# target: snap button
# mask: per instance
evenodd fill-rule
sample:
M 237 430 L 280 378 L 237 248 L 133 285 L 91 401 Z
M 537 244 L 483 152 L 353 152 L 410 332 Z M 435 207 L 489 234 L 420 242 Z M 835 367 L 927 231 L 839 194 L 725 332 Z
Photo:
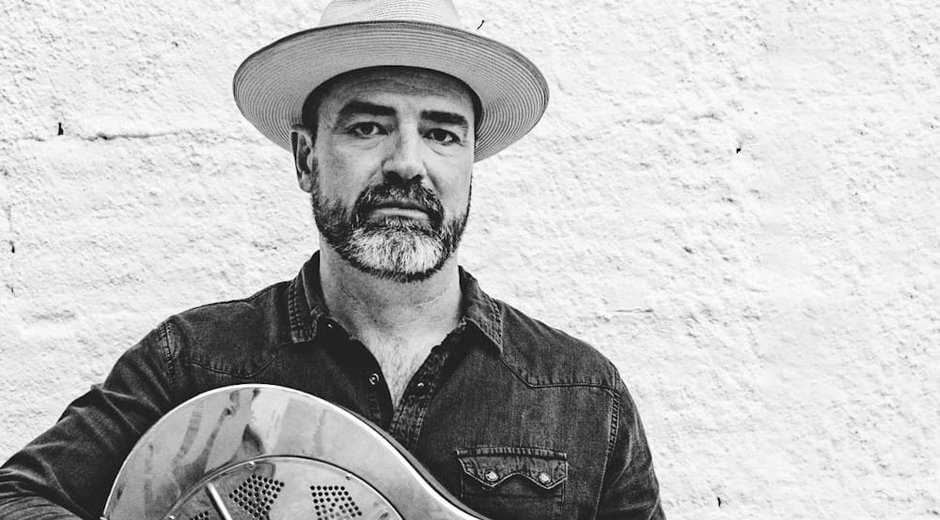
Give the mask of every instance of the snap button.
M 369 377 L 368 381 L 371 386 L 375 386 L 379 383 L 380 377 L 377 373 L 372 373 Z
M 488 481 L 490 482 L 494 482 L 498 480 L 499 479 L 499 475 L 494 471 L 493 470 L 489 470 L 484 474 L 484 478 Z
M 549 484 L 552 480 L 550 476 L 545 472 L 540 472 L 537 477 L 538 481 L 544 485 L 545 485 Z

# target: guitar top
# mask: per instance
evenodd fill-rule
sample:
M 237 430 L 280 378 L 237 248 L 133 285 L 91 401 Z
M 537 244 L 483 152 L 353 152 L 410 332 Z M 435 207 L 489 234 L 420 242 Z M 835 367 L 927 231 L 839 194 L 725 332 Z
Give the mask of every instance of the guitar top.
M 166 414 L 144 434 L 126 459 L 116 479 L 104 509 L 103 520 L 293 520 L 378 520 L 487 520 L 455 499 L 396 441 L 375 425 L 340 407 L 303 392 L 272 385 L 239 385 L 219 388 L 194 397 Z

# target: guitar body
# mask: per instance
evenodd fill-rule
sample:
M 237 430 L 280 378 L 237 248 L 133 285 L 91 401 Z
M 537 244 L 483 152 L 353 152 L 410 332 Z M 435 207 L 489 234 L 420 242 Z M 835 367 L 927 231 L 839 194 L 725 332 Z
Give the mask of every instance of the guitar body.
M 102 520 L 356 520 L 486 520 L 455 499 L 402 447 L 385 432 L 351 412 L 316 397 L 283 387 L 269 385 L 235 385 L 212 390 L 185 402 L 165 415 L 140 439 L 123 464 L 106 503 Z

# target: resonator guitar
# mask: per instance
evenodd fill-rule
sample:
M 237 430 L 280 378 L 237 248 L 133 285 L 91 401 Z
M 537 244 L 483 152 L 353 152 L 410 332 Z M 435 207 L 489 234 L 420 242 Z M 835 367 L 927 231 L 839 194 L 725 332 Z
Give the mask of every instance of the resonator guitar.
M 399 443 L 373 424 L 340 407 L 300 391 L 272 385 L 239 385 L 219 388 L 200 395 L 173 409 L 144 434 L 123 464 L 107 501 L 101 520 L 487 520 L 462 504 L 437 482 Z

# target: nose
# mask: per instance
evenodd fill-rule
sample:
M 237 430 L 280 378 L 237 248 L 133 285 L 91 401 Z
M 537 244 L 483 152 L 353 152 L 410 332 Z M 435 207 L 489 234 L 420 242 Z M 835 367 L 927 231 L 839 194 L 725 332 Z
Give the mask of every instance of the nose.
M 383 164 L 383 172 L 387 175 L 396 175 L 404 180 L 409 180 L 415 177 L 420 177 L 426 175 L 426 169 L 423 158 L 423 141 L 418 133 L 404 132 L 398 133 L 398 138 L 390 141 L 390 148 Z

